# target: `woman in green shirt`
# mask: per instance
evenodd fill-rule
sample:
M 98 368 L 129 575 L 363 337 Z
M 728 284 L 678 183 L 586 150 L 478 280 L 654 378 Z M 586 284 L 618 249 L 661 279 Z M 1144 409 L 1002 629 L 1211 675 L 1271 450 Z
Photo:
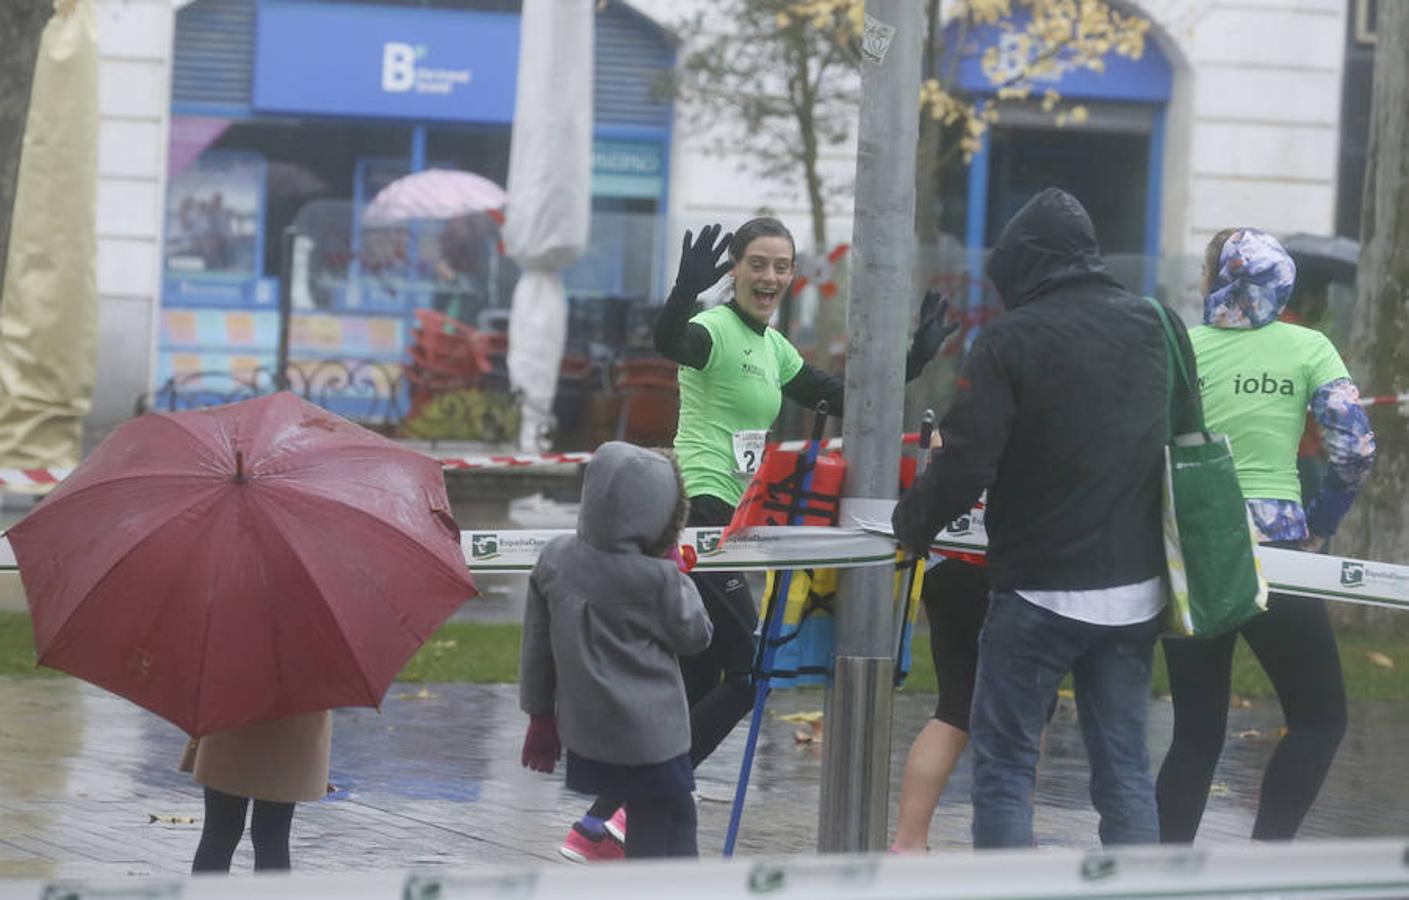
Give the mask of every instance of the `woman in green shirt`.
M 795 244 L 789 230 L 775 218 L 751 219 L 721 239 L 721 225 L 705 226 L 696 240 L 686 231 L 676 282 L 658 320 L 654 336 L 657 352 L 679 364 L 680 409 L 674 447 L 690 502 L 689 527 L 726 526 L 760 462 L 768 433 L 785 397 L 812 409 L 825 398 L 830 415 L 843 414 L 843 382 L 806 362 L 785 336 L 768 325 L 795 278 Z M 758 613 L 745 578 L 738 572 L 692 573 L 714 627 L 711 644 L 704 653 L 680 660 L 691 711 L 691 760 L 697 767 L 753 708 L 752 670 Z M 624 829 L 617 810 L 619 799 L 603 796 L 574 827 L 562 851 L 567 858 L 584 861 L 610 855 L 595 851 Z M 923 300 L 919 324 L 906 357 L 906 381 L 916 378 L 958 324 L 946 322 L 948 304 L 932 291 Z M 698 312 L 696 298 L 731 273 L 733 298 L 722 305 Z
M 1322 333 L 1277 320 L 1292 291 L 1296 266 L 1275 238 L 1254 228 L 1218 232 L 1206 250 L 1204 325 L 1189 331 L 1197 363 L 1201 396 L 1210 429 L 1228 434 L 1243 492 L 1260 541 L 1271 546 L 1319 552 L 1349 508 L 1374 459 L 1374 438 L 1354 385 L 1335 349 Z M 1291 840 L 1317 795 L 1346 727 L 1346 700 L 1336 641 L 1322 600 L 1271 593 L 1267 610 L 1234 632 L 1208 639 L 1165 639 L 1164 644 L 1174 708 L 1174 740 L 1159 773 L 1157 790 L 1163 842 L 1188 843 L 1195 837 L 1224 740 L 1229 703 L 1231 662 L 1238 633 L 1247 641 L 1278 693 L 1288 729 L 1266 766 L 1252 838 L 1259 840 Z M 1322 428 L 1329 469 L 1318 493 L 1302 508 L 1296 461 L 1308 407 Z

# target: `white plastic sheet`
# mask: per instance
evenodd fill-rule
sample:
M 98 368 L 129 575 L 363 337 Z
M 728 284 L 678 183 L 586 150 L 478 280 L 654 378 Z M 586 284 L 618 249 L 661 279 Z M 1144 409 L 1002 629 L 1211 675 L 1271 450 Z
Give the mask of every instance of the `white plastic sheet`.
M 515 118 L 512 131 L 504 239 L 506 251 L 523 269 L 512 300 L 507 363 L 511 384 L 523 399 L 519 449 L 524 452 L 544 451 L 566 334 L 567 308 L 561 270 L 575 262 L 586 247 L 590 213 L 591 187 L 593 47 L 593 0 L 526 0 L 523 4 Z

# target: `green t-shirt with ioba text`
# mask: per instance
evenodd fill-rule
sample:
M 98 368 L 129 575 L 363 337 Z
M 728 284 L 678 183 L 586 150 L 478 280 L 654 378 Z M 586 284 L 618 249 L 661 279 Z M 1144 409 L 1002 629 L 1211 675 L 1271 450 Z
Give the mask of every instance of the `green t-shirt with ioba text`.
M 1322 333 L 1284 322 L 1274 322 L 1257 329 L 1225 329 L 1202 325 L 1188 331 L 1195 354 L 1207 428 L 1229 436 L 1240 484 L 1244 497 L 1301 501 L 1296 464 L 1297 448 L 1304 429 L 1307 407 L 1316 389 L 1348 375 L 1345 365 L 1329 340 Z

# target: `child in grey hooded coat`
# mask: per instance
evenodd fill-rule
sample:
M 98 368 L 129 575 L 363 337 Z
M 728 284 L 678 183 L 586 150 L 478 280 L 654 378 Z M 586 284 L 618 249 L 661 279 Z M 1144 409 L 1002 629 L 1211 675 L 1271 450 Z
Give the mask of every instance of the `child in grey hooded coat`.
M 587 466 L 576 534 L 557 538 L 545 547 L 531 575 L 525 612 L 520 673 L 520 705 L 531 720 L 523 751 L 524 766 L 551 773 L 560 752 L 558 734 L 567 750 L 567 786 L 576 791 L 622 797 L 630 823 L 625 849 L 626 857 L 697 856 L 693 771 L 688 754 L 691 741 L 689 711 L 678 658 L 706 650 L 713 630 L 694 583 L 671 560 L 688 508 L 677 468 L 664 456 L 624 442 L 607 442 L 598 449 Z

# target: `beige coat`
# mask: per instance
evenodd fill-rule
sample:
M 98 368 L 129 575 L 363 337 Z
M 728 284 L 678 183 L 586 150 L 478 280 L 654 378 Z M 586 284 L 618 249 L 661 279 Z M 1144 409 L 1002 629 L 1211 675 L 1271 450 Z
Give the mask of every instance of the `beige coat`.
M 303 802 L 321 799 L 327 792 L 331 741 L 331 712 L 321 711 L 261 722 L 200 738 L 194 754 L 194 779 L 199 784 L 232 795 L 277 802 Z

